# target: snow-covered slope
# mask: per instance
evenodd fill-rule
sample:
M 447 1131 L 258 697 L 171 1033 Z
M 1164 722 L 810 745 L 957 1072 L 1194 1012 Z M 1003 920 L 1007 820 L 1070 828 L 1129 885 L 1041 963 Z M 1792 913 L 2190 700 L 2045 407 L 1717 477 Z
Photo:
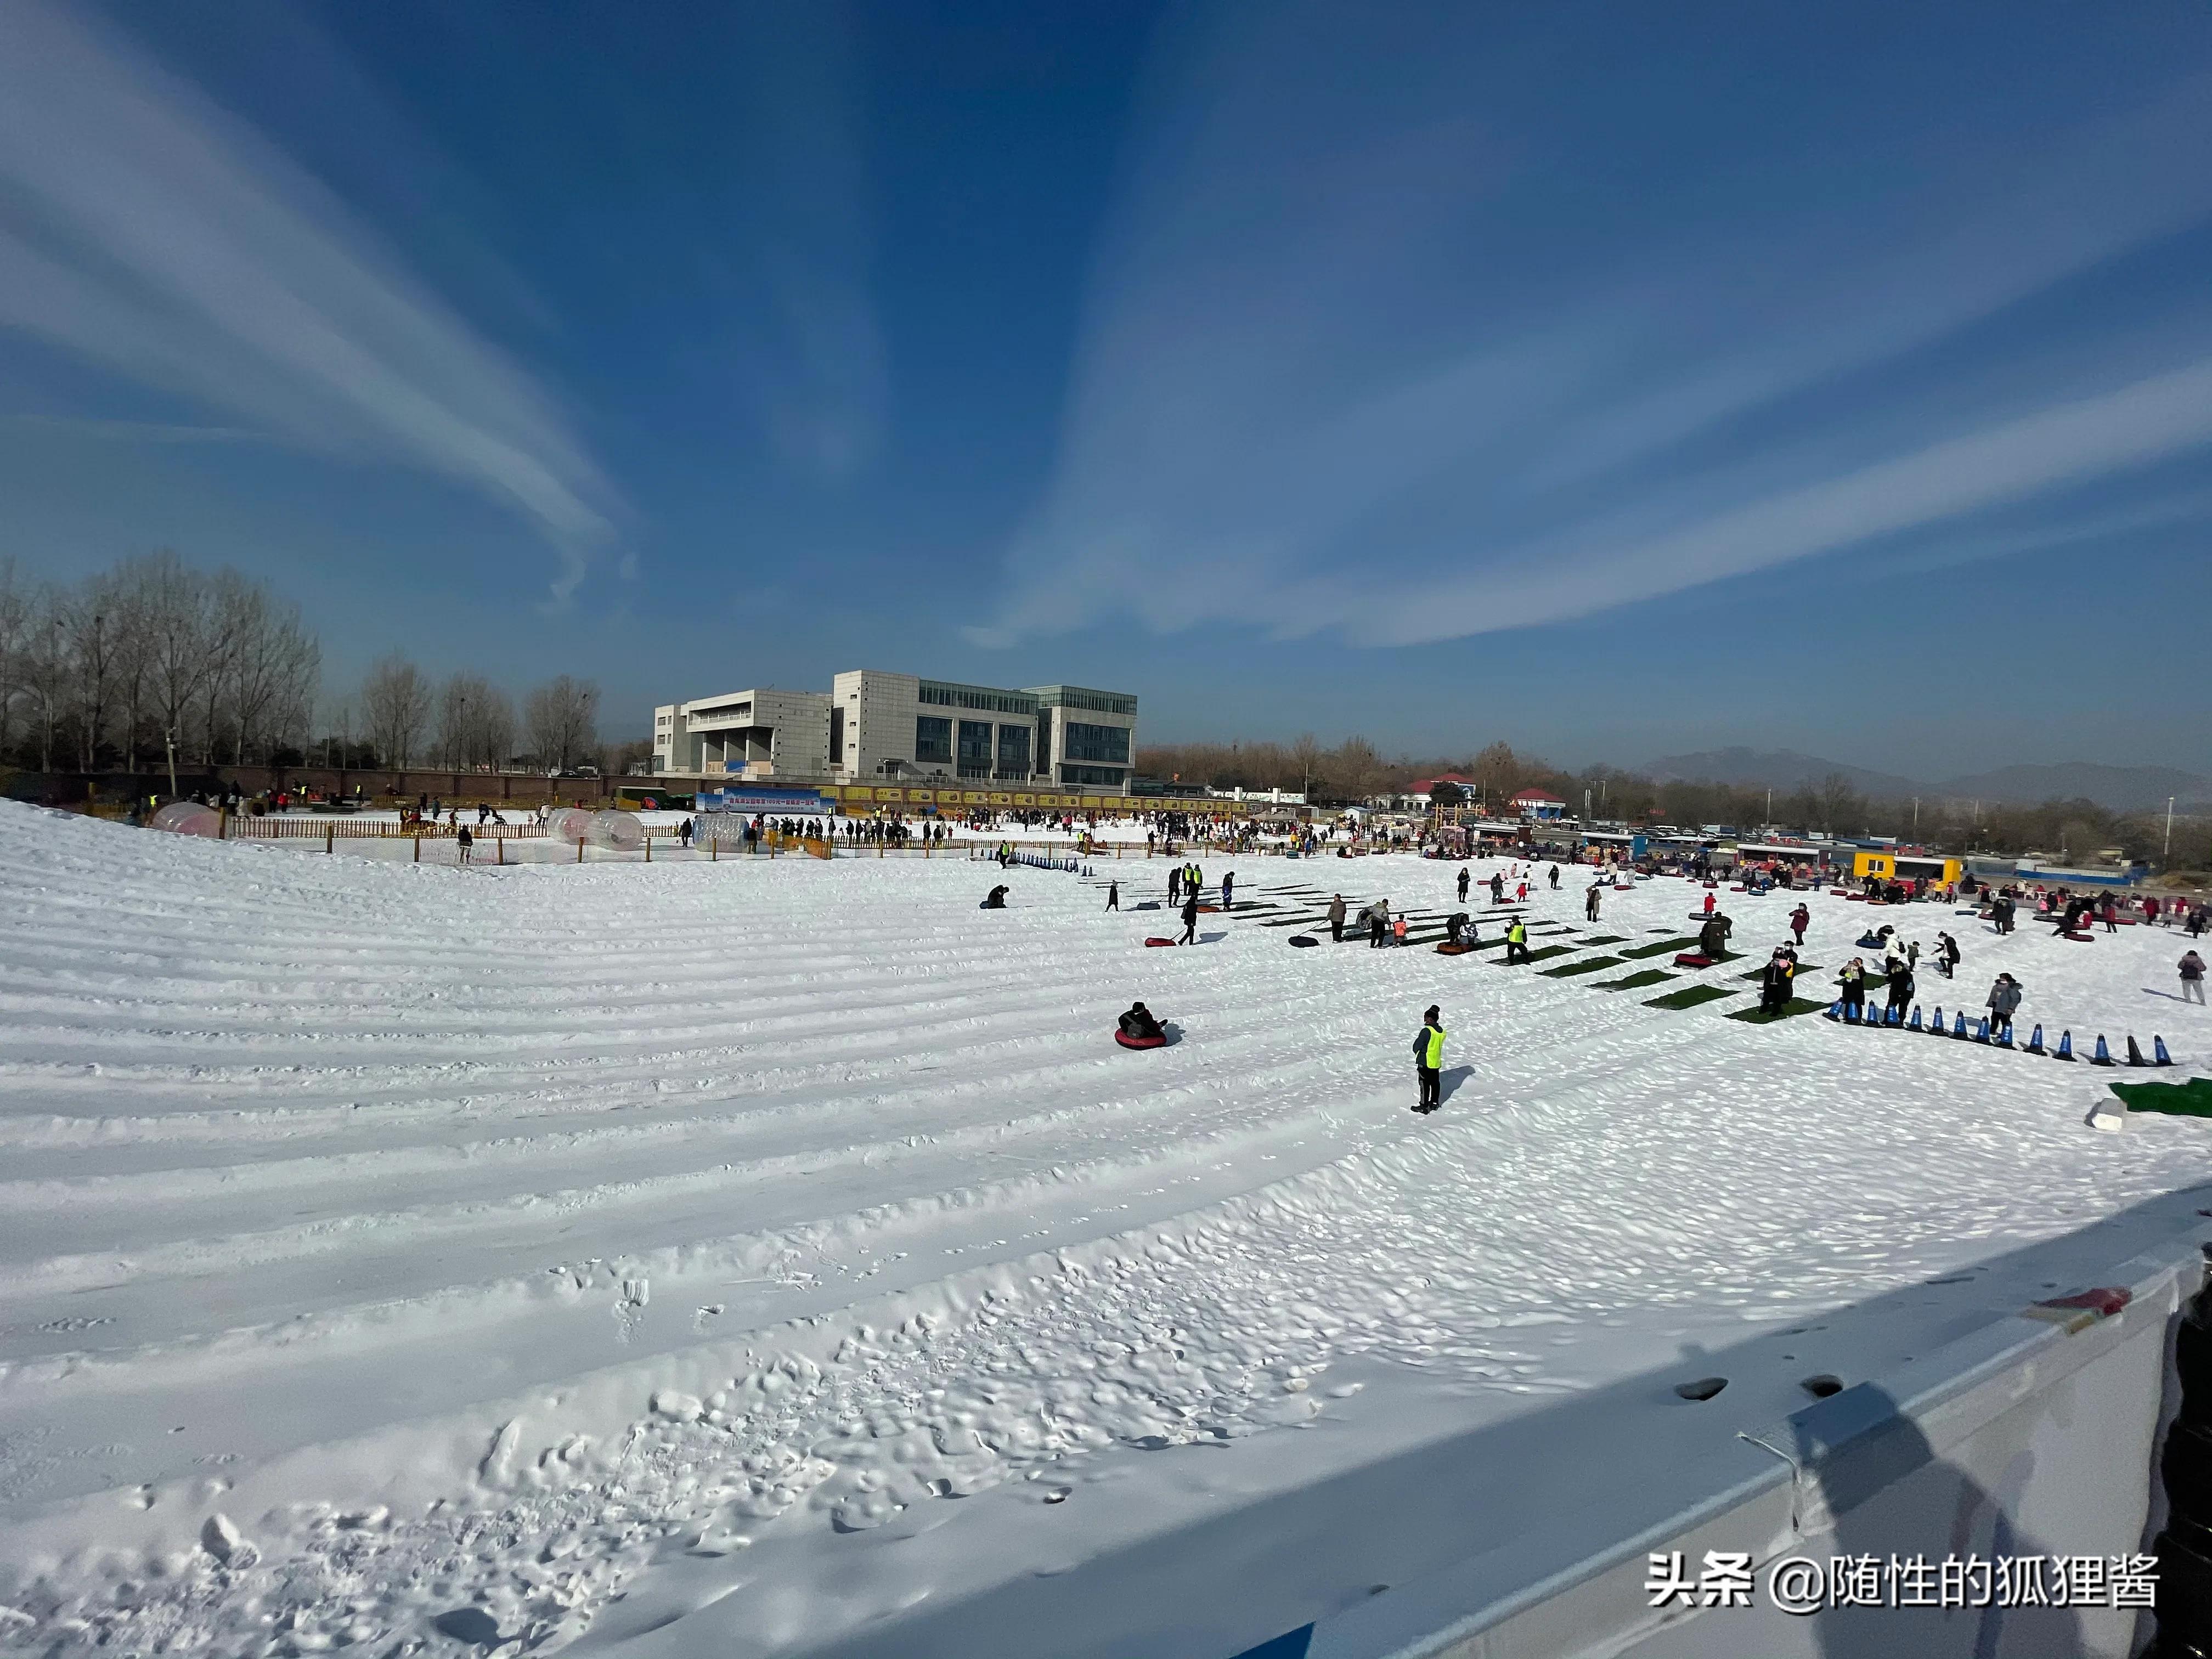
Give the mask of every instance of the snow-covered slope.
M 280 1652 L 415 1638 L 669 1655 L 930 1650 L 921 1626 L 997 1585 L 1049 1574 L 1077 1603 L 1186 1528 L 1282 1529 L 1228 1596 L 1126 1584 L 1067 1629 L 970 1627 L 951 1651 L 1228 1654 L 1370 1589 L 1365 1568 L 1313 1542 L 1306 1493 L 1418 1448 L 1504 1433 L 1485 1469 L 1567 1446 L 1548 1480 L 1518 1474 L 1513 1515 L 1468 1492 L 1448 1537 L 1407 1492 L 1358 1529 L 1407 1570 L 1447 1559 L 1472 1528 L 1590 1496 L 1556 1468 L 1656 1478 L 1699 1437 L 1786 1409 L 1807 1370 L 1858 1374 L 2031 1291 L 2007 1253 L 2121 1215 L 2094 1246 L 2191 1214 L 2209 1135 L 2199 1122 L 2138 1116 L 2119 1137 L 2081 1126 L 2099 1074 L 1966 1045 L 1723 1017 L 1750 1001 L 1745 961 L 1643 988 L 1597 988 L 1661 955 L 1569 978 L 1416 951 L 1285 947 L 1307 883 L 1443 908 L 1453 867 L 1406 859 L 1238 862 L 1240 904 L 1196 950 L 1145 950 L 1161 912 L 1102 913 L 1103 891 L 1071 874 L 1017 869 L 1010 911 L 975 908 L 996 871 L 960 860 L 731 860 L 456 870 L 163 836 L 0 805 L 0 1636 L 47 1650 Z M 2137 928 L 2084 947 L 2028 931 L 2004 941 L 1923 907 L 1883 916 L 1962 938 L 1970 1007 L 2001 965 L 2028 983 L 2024 1018 L 2089 1034 L 2157 1031 L 2201 1070 L 2204 1014 L 2166 1000 L 2179 937 Z M 1573 885 L 1533 905 L 1550 969 L 1691 932 L 1681 883 L 1615 895 L 1591 929 Z M 1444 1110 L 1414 1117 L 1407 1048 L 1431 1000 L 1451 1030 Z M 1108 1040 L 1115 1013 L 1139 995 L 1182 1032 L 1169 1049 L 1131 1055 Z M 1666 1384 L 1739 1349 L 1726 1414 L 1685 1405 Z M 1834 966 L 1865 910 L 1822 898 L 1808 959 Z M 1769 943 L 1790 901 L 1729 896 L 1742 945 Z M 1915 1316 L 1853 1320 L 1854 1304 L 1947 1277 Z M 1164 866 L 1124 860 L 1125 904 L 1157 895 Z M 1731 997 L 1678 1011 L 1644 1000 L 1701 980 Z M 1742 1345 L 1807 1331 L 1770 1362 Z

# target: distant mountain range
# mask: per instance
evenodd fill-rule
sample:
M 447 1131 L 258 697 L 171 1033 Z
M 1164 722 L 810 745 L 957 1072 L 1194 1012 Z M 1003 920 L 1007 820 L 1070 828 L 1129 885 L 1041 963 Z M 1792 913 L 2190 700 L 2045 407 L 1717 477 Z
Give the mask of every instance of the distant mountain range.
M 2087 799 L 2117 812 L 2162 809 L 2171 796 L 2180 808 L 2212 803 L 2212 777 L 2159 766 L 2114 766 L 2083 762 L 2012 766 L 1946 780 L 1916 779 L 1850 765 L 1792 750 L 1755 750 L 1744 746 L 1656 758 L 1640 769 L 1657 781 L 1711 781 L 1748 787 L 1773 787 L 1778 793 L 1840 773 L 1860 792 L 1874 797 L 1977 799 L 2032 805 L 2055 799 Z

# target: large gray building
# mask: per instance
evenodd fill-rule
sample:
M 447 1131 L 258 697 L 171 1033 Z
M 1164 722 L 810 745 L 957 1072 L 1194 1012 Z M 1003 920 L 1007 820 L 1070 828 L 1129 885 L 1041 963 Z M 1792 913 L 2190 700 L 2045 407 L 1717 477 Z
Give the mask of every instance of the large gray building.
M 662 706 L 655 710 L 655 765 L 662 775 L 849 783 L 946 781 L 1125 792 L 1133 764 L 1137 698 L 1131 694 L 1060 684 L 1014 690 L 941 681 L 878 671 L 857 670 L 836 674 L 830 693 L 755 690 Z

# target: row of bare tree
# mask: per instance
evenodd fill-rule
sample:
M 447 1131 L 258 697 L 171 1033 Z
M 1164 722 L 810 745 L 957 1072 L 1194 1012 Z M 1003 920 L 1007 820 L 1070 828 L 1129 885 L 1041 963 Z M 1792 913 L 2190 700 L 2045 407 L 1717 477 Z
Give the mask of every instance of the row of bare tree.
M 438 684 L 397 653 L 374 664 L 356 697 L 320 698 L 321 647 L 295 604 L 235 570 L 200 571 L 165 550 L 125 561 L 72 586 L 39 581 L 9 560 L 0 560 L 0 761 L 46 772 L 158 769 L 173 750 L 179 763 L 251 763 L 295 765 L 335 759 L 347 765 L 498 769 L 521 764 L 563 770 L 599 758 L 597 684 L 562 674 L 530 691 L 519 711 L 507 694 L 478 674 L 457 672 Z
M 599 759 L 598 714 L 600 693 L 596 683 L 562 674 L 529 692 L 520 715 L 511 697 L 481 675 L 459 672 L 435 684 L 406 657 L 394 652 L 374 664 L 359 694 L 365 737 L 384 763 L 398 768 L 429 765 L 456 770 L 505 769 L 518 757 L 518 738 L 526 738 L 532 763 L 559 771 Z
M 204 574 L 165 551 L 129 560 L 71 587 L 36 582 L 9 560 L 0 562 L 0 752 L 42 769 L 87 769 L 165 757 L 173 745 L 180 761 L 267 755 L 303 738 L 312 715 L 319 678 L 320 647 L 293 604 L 233 569 Z

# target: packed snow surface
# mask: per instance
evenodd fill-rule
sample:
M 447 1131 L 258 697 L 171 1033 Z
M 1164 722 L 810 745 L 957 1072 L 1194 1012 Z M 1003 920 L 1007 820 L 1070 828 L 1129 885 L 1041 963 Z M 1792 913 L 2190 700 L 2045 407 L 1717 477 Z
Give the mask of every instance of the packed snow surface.
M 620 860 L 471 868 L 174 836 L 0 805 L 0 1645 L 43 1652 L 422 1653 L 1227 1655 L 1694 1454 L 1802 1404 L 1809 1372 L 1856 1380 L 2106 1267 L 2195 1218 L 2209 1126 L 2138 1113 L 2115 1135 L 2083 1124 L 2111 1073 L 1929 1037 L 1734 1018 L 1795 897 L 1721 893 L 1747 957 L 1704 970 L 1671 965 L 1703 890 L 1657 879 L 1583 917 L 1583 872 L 1529 900 L 1536 964 L 1328 942 L 1327 895 L 1445 912 L 1457 866 L 1410 858 L 1197 860 L 1238 877 L 1236 911 L 1202 917 L 1200 947 L 1159 950 L 1165 862 L 1093 857 L 1092 877 L 940 857 Z M 2135 927 L 2083 945 L 1923 906 L 1878 910 L 1819 895 L 1806 957 L 1824 988 L 1870 919 L 1965 947 L 1957 982 L 1923 965 L 1919 1000 L 1978 1012 L 1999 968 L 2026 982 L 2019 1031 L 2166 1038 L 2185 1076 L 2204 1068 L 2206 1014 L 2173 999 L 2179 934 Z M 1443 1109 L 1414 1116 L 1412 1037 L 1431 1001 L 1449 1027 Z M 1175 1028 L 1171 1047 L 1130 1054 L 1109 1041 L 1115 1015 L 1138 996 Z M 1674 1382 L 1726 1375 L 1716 1400 L 1684 1401 Z M 1650 1001 L 1701 984 L 1728 994 L 1692 1007 Z

